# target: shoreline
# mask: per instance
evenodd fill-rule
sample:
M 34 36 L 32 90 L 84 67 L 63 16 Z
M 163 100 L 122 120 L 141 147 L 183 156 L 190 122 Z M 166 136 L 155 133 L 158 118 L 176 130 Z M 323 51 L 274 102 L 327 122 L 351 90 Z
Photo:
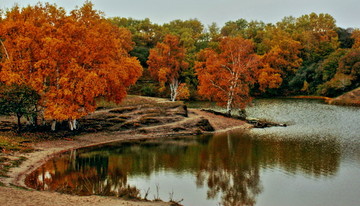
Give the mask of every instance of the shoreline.
M 34 152 L 23 154 L 27 159 L 19 166 L 11 169 L 7 174 L 11 177 L 5 178 L 1 178 L 1 181 L 7 185 L 29 189 L 25 184 L 25 177 L 47 161 L 59 154 L 70 150 L 116 142 L 134 140 L 154 139 L 171 136 L 182 135 L 190 135 L 195 133 L 177 132 L 171 132 L 159 129 L 158 132 L 151 132 L 144 135 L 137 130 L 133 130 L 117 132 L 106 132 L 92 133 L 76 136 L 72 139 L 65 139 L 39 142 L 34 145 Z M 46 201 L 43 196 L 46 196 L 50 199 L 54 199 L 60 201 L 58 205 L 75 205 L 79 206 L 84 205 L 108 205 L 151 206 L 170 205 L 173 203 L 148 201 L 134 201 L 111 197 L 92 196 L 82 197 L 74 195 L 67 195 L 54 192 L 42 191 L 36 191 L 32 189 L 29 191 L 17 189 L 10 187 L 0 187 L 0 205 L 15 205 L 19 203 L 10 201 L 21 200 L 21 205 L 33 205 L 32 199 L 36 199 L 38 202 L 37 206 L 46 205 Z M 239 120 L 216 115 L 196 109 L 189 109 L 190 119 L 207 119 L 214 128 L 214 132 L 205 132 L 212 133 L 224 132 L 235 129 L 242 129 L 246 130 L 252 127 L 251 125 Z M 31 192 L 31 198 L 22 198 Z M 66 203 L 60 199 L 65 197 L 66 200 L 70 200 Z M 14 198 L 14 194 L 20 195 Z M 165 127 L 168 125 L 161 125 L 161 126 Z M 86 200 L 86 203 L 82 202 Z

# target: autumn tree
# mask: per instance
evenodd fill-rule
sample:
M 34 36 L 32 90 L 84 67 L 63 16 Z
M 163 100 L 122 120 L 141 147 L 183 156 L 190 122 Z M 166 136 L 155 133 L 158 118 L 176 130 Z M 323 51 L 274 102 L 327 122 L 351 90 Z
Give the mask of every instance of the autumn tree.
M 184 47 L 181 46 L 178 37 L 173 35 L 166 35 L 164 40 L 162 43 L 158 43 L 155 48 L 150 50 L 149 60 L 147 62 L 149 66 L 149 71 L 153 78 L 160 82 L 161 89 L 164 89 L 167 83 L 170 87 L 171 97 L 170 96 L 171 101 L 175 101 L 178 93 L 178 88 L 180 84 L 179 78 L 180 74 L 184 69 L 188 68 L 188 64 L 185 60 L 186 55 Z
M 277 23 L 277 27 L 290 34 L 293 40 L 300 42 L 301 46 L 299 57 L 303 60 L 301 64 L 293 75 L 288 75 L 289 79 L 288 80 L 288 88 L 290 92 L 297 93 L 314 93 L 318 85 L 322 83 L 322 76 L 317 75 L 319 66 L 329 55 L 337 50 L 340 45 L 335 20 L 331 15 L 322 13 L 320 14 L 312 13 L 310 14 L 299 17 L 300 18 L 288 17 L 284 18 L 281 22 Z
M 228 37 L 223 39 L 220 43 L 218 51 L 211 49 L 205 49 L 199 53 L 199 60 L 195 66 L 199 81 L 198 91 L 200 95 L 210 100 L 215 101 L 222 106 L 226 106 L 226 114 L 231 115 L 232 108 L 239 108 L 244 109 L 251 100 L 250 93 L 250 86 L 256 82 L 256 72 L 261 63 L 261 59 L 254 51 L 254 46 L 251 40 L 247 40 L 240 37 Z
M 71 120 L 70 129 L 74 128 L 77 119 L 95 110 L 96 105 L 95 98 L 101 96 L 118 103 L 126 96 L 126 89 L 138 79 L 143 69 L 136 58 L 130 57 L 128 53 L 132 48 L 131 34 L 128 30 L 119 28 L 109 23 L 103 16 L 101 12 L 94 10 L 91 2 L 86 2 L 82 7 L 74 10 L 67 14 L 65 10 L 49 4 L 37 4 L 36 6 L 23 8 L 15 7 L 8 11 L 0 26 L 0 36 L 2 40 L 2 50 L 6 55 L 2 56 L 0 64 L 0 81 L 9 84 L 23 84 L 32 88 L 41 96 L 40 104 L 44 109 L 44 118 L 54 120 Z
M 284 80 L 288 80 L 288 77 L 294 75 L 297 70 L 302 64 L 302 59 L 299 57 L 302 47 L 300 42 L 293 39 L 290 33 L 286 32 L 278 27 L 272 26 L 268 26 L 263 33 L 263 39 L 261 43 L 262 48 L 264 53 L 262 57 L 264 65 L 263 69 L 259 70 L 259 82 L 261 92 L 266 88 L 277 88 L 281 86 Z
M 320 13 L 322 14 L 311 13 L 311 14 L 302 16 L 297 18 L 295 26 L 296 26 L 294 37 L 296 40 L 300 41 L 303 47 L 302 58 L 307 64 L 321 60 L 328 55 L 333 52 L 339 47 L 338 36 L 336 31 L 336 27 L 335 20 L 331 15 Z
M 185 100 L 189 99 L 190 95 L 190 91 L 187 84 L 185 83 L 181 83 L 178 88 L 178 94 L 176 99 L 179 100 Z

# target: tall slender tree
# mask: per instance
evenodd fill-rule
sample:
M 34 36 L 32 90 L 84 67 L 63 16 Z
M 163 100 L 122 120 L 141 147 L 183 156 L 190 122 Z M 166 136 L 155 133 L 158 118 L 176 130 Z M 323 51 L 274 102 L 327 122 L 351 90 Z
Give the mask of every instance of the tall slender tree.
M 188 68 L 188 64 L 185 60 L 186 55 L 185 48 L 180 45 L 179 38 L 176 36 L 170 34 L 165 36 L 164 42 L 156 44 L 156 47 L 150 50 L 149 60 L 147 62 L 149 66 L 149 70 L 151 75 L 160 83 L 162 89 L 164 89 L 167 83 L 170 87 L 171 97 L 170 96 L 171 101 L 175 101 L 178 94 L 178 88 L 180 84 L 179 78 L 181 73 L 184 69 Z
M 200 95 L 210 100 L 216 101 L 218 104 L 226 107 L 226 114 L 231 115 L 232 108 L 236 108 L 244 109 L 248 103 L 253 99 L 250 96 L 250 86 L 255 83 L 257 70 L 261 64 L 261 58 L 255 54 L 253 44 L 251 40 L 247 40 L 240 37 L 226 37 L 220 43 L 218 52 L 212 49 L 206 49 L 200 52 L 198 61 L 195 66 L 199 81 L 198 91 Z

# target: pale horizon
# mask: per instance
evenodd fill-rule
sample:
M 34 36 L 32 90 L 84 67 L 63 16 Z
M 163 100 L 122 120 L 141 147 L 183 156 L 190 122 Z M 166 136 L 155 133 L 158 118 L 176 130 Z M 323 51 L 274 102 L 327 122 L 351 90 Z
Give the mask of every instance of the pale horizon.
M 292 0 L 278 0 L 274 1 L 264 0 L 255 0 L 251 1 L 239 0 L 185 0 L 181 1 L 165 0 L 155 0 L 151 1 L 145 0 L 92 0 L 95 9 L 104 12 L 106 17 L 123 17 L 137 19 L 142 19 L 149 18 L 152 23 L 163 24 L 178 19 L 184 20 L 193 19 L 197 19 L 206 26 L 215 22 L 221 28 L 226 22 L 241 19 L 261 21 L 265 23 L 275 23 L 280 21 L 285 17 L 290 16 L 297 17 L 314 12 L 318 14 L 321 13 L 327 13 L 335 18 L 337 26 L 343 28 L 360 28 L 360 2 L 357 0 L 345 0 L 341 1 L 333 0 L 317 0 L 313 1 L 307 0 L 300 1 Z M 32 0 L 0 0 L 0 9 L 4 10 L 12 7 L 16 4 L 22 7 L 29 5 L 34 5 L 38 2 L 44 2 L 55 3 L 69 11 L 84 4 L 85 0 L 50 0 L 46 1 Z

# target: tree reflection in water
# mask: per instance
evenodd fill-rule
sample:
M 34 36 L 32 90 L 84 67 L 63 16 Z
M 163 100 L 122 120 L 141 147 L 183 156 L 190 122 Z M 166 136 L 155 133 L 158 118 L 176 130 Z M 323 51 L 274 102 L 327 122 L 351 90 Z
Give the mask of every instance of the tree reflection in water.
M 26 178 L 26 184 L 37 190 L 48 190 L 79 195 L 98 195 L 124 197 L 138 197 L 140 194 L 138 190 L 134 187 L 127 185 L 127 167 L 118 168 L 113 162 L 116 161 L 116 157 L 93 153 L 85 153 L 78 155 L 76 150 L 74 150 L 69 153 L 53 159 L 43 165 Z
M 177 175 L 184 173 L 190 173 L 195 176 L 197 186 L 207 188 L 207 198 L 212 199 L 221 198 L 221 205 L 255 205 L 257 197 L 263 190 L 261 182 L 261 170 L 268 168 L 277 168 L 291 175 L 304 174 L 312 177 L 319 178 L 334 175 L 338 170 L 340 159 L 340 145 L 336 141 L 326 140 L 321 141 L 292 139 L 260 139 L 241 132 L 230 132 L 214 135 L 206 135 L 195 138 L 164 140 L 152 140 L 140 142 L 112 144 L 100 147 L 80 149 L 67 153 L 48 162 L 28 176 L 26 180 L 28 186 L 41 190 L 52 190 L 82 195 L 89 195 L 93 194 L 104 195 L 124 196 L 124 192 L 130 192 L 134 196 L 139 196 L 137 188 L 129 187 L 127 182 L 129 177 L 143 175 L 149 176 L 153 173 L 160 171 L 176 171 Z M 184 198 L 193 199 L 185 196 Z
M 261 191 L 259 170 L 259 166 L 253 159 L 251 141 L 244 141 L 245 139 L 235 137 L 229 133 L 225 133 L 227 134 L 215 135 L 206 147 L 201 152 L 200 156 L 201 158 L 200 169 L 197 174 L 197 184 L 202 185 L 206 182 L 209 189 L 208 192 L 208 198 L 213 198 L 220 193 L 222 196 L 222 205 L 253 205 L 256 201 L 256 197 Z

